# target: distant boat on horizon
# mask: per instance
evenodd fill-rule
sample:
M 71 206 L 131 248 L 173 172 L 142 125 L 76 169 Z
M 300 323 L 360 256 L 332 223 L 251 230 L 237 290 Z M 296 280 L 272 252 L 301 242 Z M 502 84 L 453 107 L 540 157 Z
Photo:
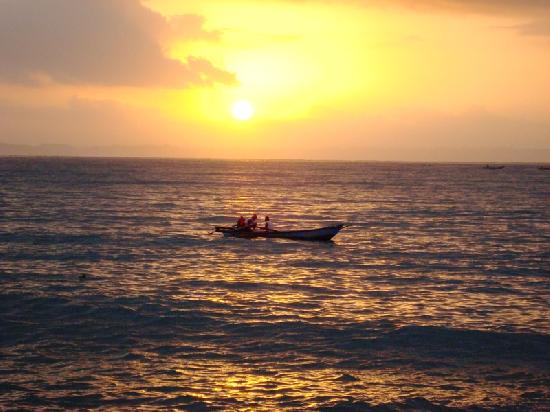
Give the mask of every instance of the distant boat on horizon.
M 505 168 L 505 166 L 503 165 L 492 165 L 486 164 L 484 167 L 484 169 L 491 170 L 500 170 Z
M 550 170 L 550 166 L 539 166 L 538 169 L 541 170 Z

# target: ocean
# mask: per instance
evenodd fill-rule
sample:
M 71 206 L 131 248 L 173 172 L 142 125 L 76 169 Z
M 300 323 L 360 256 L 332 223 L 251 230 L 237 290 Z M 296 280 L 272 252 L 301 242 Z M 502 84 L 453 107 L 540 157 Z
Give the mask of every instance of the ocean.
M 486 170 L 478 164 L 425 164 L 342 162 L 40 158 L 0 158 L 0 409 L 122 409 L 126 410 L 253 411 L 550 410 L 550 173 L 531 165 L 509 165 L 501 170 Z M 276 228 L 314 228 L 341 222 L 350 224 L 330 242 L 299 242 L 281 239 L 237 239 L 211 232 L 214 225 L 235 223 L 239 215 L 269 215 Z

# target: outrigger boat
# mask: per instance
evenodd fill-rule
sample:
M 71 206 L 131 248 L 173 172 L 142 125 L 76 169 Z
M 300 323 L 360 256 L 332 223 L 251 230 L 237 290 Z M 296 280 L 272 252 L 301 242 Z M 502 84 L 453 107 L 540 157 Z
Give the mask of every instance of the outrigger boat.
M 316 229 L 306 230 L 290 230 L 280 231 L 272 230 L 268 231 L 264 230 L 253 230 L 249 228 L 241 228 L 217 226 L 215 228 L 215 232 L 223 233 L 226 236 L 231 236 L 250 239 L 253 238 L 280 238 L 305 241 L 329 241 L 346 225 L 342 224 L 339 224 L 334 226 L 329 226 Z

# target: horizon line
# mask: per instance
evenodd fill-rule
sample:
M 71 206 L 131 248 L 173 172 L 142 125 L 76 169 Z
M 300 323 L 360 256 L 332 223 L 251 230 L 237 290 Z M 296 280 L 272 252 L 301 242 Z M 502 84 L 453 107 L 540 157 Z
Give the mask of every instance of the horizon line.
M 533 162 L 531 161 L 477 161 L 413 160 L 387 160 L 365 159 L 328 159 L 284 158 L 254 158 L 192 157 L 148 156 L 116 155 L 109 156 L 95 155 L 73 155 L 51 154 L 34 154 L 30 155 L 22 154 L 4 154 L 0 153 L 0 158 L 24 158 L 79 159 L 118 159 L 122 160 L 126 159 L 131 160 L 176 160 L 199 161 L 225 161 L 248 162 L 258 162 L 262 161 L 271 162 L 291 162 L 346 163 L 390 163 L 413 164 L 438 164 L 471 165 L 500 164 L 498 165 L 550 165 L 550 161 Z

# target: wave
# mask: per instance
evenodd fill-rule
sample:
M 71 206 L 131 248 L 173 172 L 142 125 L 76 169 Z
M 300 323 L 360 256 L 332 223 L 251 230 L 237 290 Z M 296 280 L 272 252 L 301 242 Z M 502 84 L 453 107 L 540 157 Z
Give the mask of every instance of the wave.
M 387 344 L 397 348 L 406 348 L 410 351 L 422 352 L 436 358 L 477 359 L 503 359 L 539 362 L 550 367 L 550 335 L 533 333 L 517 333 L 447 328 L 440 326 L 414 326 L 402 327 L 390 332 L 378 339 L 378 344 L 383 345 Z
M 128 391 L 119 393 L 116 398 L 98 393 L 86 394 L 74 394 L 79 389 L 75 388 L 64 391 L 73 394 L 60 396 L 52 396 L 45 398 L 30 394 L 23 397 L 12 403 L 18 406 L 18 410 L 23 406 L 34 408 L 67 408 L 72 409 L 76 407 L 79 409 L 129 408 L 147 405 L 151 407 L 180 409 L 188 411 L 197 411 L 205 412 L 217 410 L 211 407 L 199 398 L 188 395 L 181 395 L 171 396 L 167 394 L 170 392 L 163 392 L 161 386 L 157 392 L 158 396 L 144 394 L 136 391 Z
M 0 323 L 5 331 L 0 339 L 0 344 L 5 345 L 18 339 L 29 340 L 36 332 L 36 340 L 52 333 L 64 340 L 105 340 L 115 335 L 121 338 L 138 338 L 153 342 L 165 336 L 185 338 L 191 336 L 198 342 L 202 340 L 207 341 L 214 331 L 218 337 L 219 343 L 230 346 L 245 339 L 266 343 L 263 348 L 269 352 L 271 339 L 283 341 L 297 351 L 316 352 L 323 348 L 332 350 L 345 359 L 349 354 L 367 358 L 371 354 L 383 351 L 407 352 L 420 358 L 465 360 L 484 359 L 516 360 L 550 366 L 550 335 L 525 332 L 519 333 L 485 330 L 457 329 L 440 326 L 409 325 L 401 326 L 382 320 L 343 323 L 338 319 L 321 323 L 299 319 L 292 315 L 255 312 L 253 308 L 247 309 L 243 312 L 232 306 L 206 300 L 177 300 L 161 301 L 149 298 L 119 298 L 99 295 L 72 299 L 69 291 L 66 297 L 10 292 L 0 294 L 0 310 L 3 314 Z M 253 291 L 268 286 L 254 283 L 238 283 L 239 288 L 249 288 Z M 33 313 L 32 317 L 27 319 L 24 313 Z M 29 324 L 41 326 L 29 330 Z
M 17 233 L 0 233 L 0 243 L 20 243 L 38 245 L 74 244 L 87 245 L 102 244 L 109 240 L 105 235 L 92 233 L 82 234 L 71 234 L 49 233 L 27 233 L 23 232 Z
M 488 409 L 474 405 L 461 407 L 455 407 L 431 401 L 422 397 L 412 397 L 407 399 L 393 402 L 375 404 L 360 400 L 353 399 L 337 402 L 331 405 L 323 406 L 318 409 L 319 412 L 403 412 L 407 411 L 416 412 L 486 412 L 492 411 L 507 412 L 517 412 L 530 410 L 516 404 L 510 405 L 501 405 Z

